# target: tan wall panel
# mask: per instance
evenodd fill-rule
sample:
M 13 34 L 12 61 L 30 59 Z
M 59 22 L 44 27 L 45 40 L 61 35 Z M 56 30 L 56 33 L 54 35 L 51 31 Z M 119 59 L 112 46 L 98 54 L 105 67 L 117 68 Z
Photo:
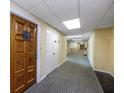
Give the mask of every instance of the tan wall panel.
M 88 51 L 88 57 L 94 69 L 101 71 L 107 72 L 112 74 L 113 76 L 114 74 L 114 31 L 112 27 L 110 28 L 97 29 L 91 37 L 88 42 L 89 46 L 88 44 L 89 49 L 88 47 L 89 50 Z

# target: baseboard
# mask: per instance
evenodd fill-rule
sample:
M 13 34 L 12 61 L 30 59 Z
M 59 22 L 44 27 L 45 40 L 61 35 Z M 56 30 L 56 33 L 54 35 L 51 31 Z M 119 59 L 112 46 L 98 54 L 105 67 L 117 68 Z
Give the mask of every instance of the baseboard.
M 47 77 L 46 76 L 45 74 L 44 77 L 43 75 L 39 81 L 36 82 L 39 83 L 44 79 Z
M 57 64 L 57 68 L 61 66 L 64 62 L 58 65 Z
M 57 68 L 61 66 L 61 65 L 67 61 L 67 59 L 65 59 L 61 64 L 57 65 Z
M 90 61 L 88 57 L 87 58 L 90 64 L 94 71 L 94 69 L 95 69 L 93 65 Z
M 113 78 L 114 76 L 111 72 L 103 71 L 98 69 L 94 69 L 94 71 L 102 72 L 105 73 L 110 74 Z
M 87 58 L 89 62 L 90 63 L 92 68 L 93 68 L 93 70 L 101 72 L 110 74 L 113 78 L 115 76 L 110 72 L 105 71 L 97 69 L 93 66 L 93 63 L 92 65 L 89 59 L 90 58 Z

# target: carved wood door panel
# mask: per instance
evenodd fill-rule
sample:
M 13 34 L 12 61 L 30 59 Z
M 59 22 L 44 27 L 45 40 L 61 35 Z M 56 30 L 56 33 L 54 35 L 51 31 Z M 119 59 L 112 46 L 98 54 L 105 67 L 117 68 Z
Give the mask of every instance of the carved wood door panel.
M 26 83 L 27 87 L 28 87 L 34 83 L 36 82 L 36 58 L 37 60 L 36 51 L 37 51 L 36 44 L 37 40 L 36 33 L 36 25 L 32 24 L 33 23 L 28 22 L 27 26 L 27 30 L 30 34 L 30 40 L 26 42 L 26 57 L 27 55 L 26 59 L 27 57 L 26 62 L 26 75 L 27 73 L 26 77 L 27 75 L 26 79 Z
M 12 14 L 10 15 L 12 16 L 11 23 L 12 24 L 11 26 L 12 30 L 11 28 L 11 93 L 20 93 L 22 92 L 30 86 L 36 82 L 36 60 L 37 42 L 36 44 L 37 40 L 36 29 L 36 25 L 19 17 Z M 30 40 L 24 40 L 24 31 L 25 31 L 29 32 L 30 36 Z

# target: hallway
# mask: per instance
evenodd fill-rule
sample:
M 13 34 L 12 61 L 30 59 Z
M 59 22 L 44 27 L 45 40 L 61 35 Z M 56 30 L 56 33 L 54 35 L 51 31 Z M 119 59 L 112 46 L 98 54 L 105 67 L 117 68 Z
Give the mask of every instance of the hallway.
M 10 30 L 11 34 L 10 35 L 11 39 L 10 44 L 10 54 L 13 56 L 10 56 L 10 78 L 11 82 L 10 83 L 10 87 L 11 93 L 72 93 L 103 93 L 104 89 L 101 83 L 101 86 L 95 72 L 95 71 L 104 72 L 114 77 L 114 0 L 10 0 Z M 109 84 L 105 82 L 108 86 Z
M 67 59 L 67 62 L 66 62 L 62 65 L 49 74 L 43 81 L 34 85 L 28 89 L 25 93 L 83 93 L 103 93 L 103 91 L 93 70 L 87 58 L 88 57 L 83 56 L 79 53 L 72 53 L 71 55 L 70 53 Z

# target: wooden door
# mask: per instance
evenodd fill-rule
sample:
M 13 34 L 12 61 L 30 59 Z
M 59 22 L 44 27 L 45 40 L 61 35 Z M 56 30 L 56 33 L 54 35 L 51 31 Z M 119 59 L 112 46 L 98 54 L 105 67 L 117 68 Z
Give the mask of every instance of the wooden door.
M 11 15 L 11 93 L 20 93 L 22 92 L 30 86 L 36 82 L 36 60 L 37 42 L 37 38 L 36 25 L 30 22 L 19 17 L 12 14 Z M 27 40 L 24 39 L 24 31 L 29 32 L 30 38 Z

